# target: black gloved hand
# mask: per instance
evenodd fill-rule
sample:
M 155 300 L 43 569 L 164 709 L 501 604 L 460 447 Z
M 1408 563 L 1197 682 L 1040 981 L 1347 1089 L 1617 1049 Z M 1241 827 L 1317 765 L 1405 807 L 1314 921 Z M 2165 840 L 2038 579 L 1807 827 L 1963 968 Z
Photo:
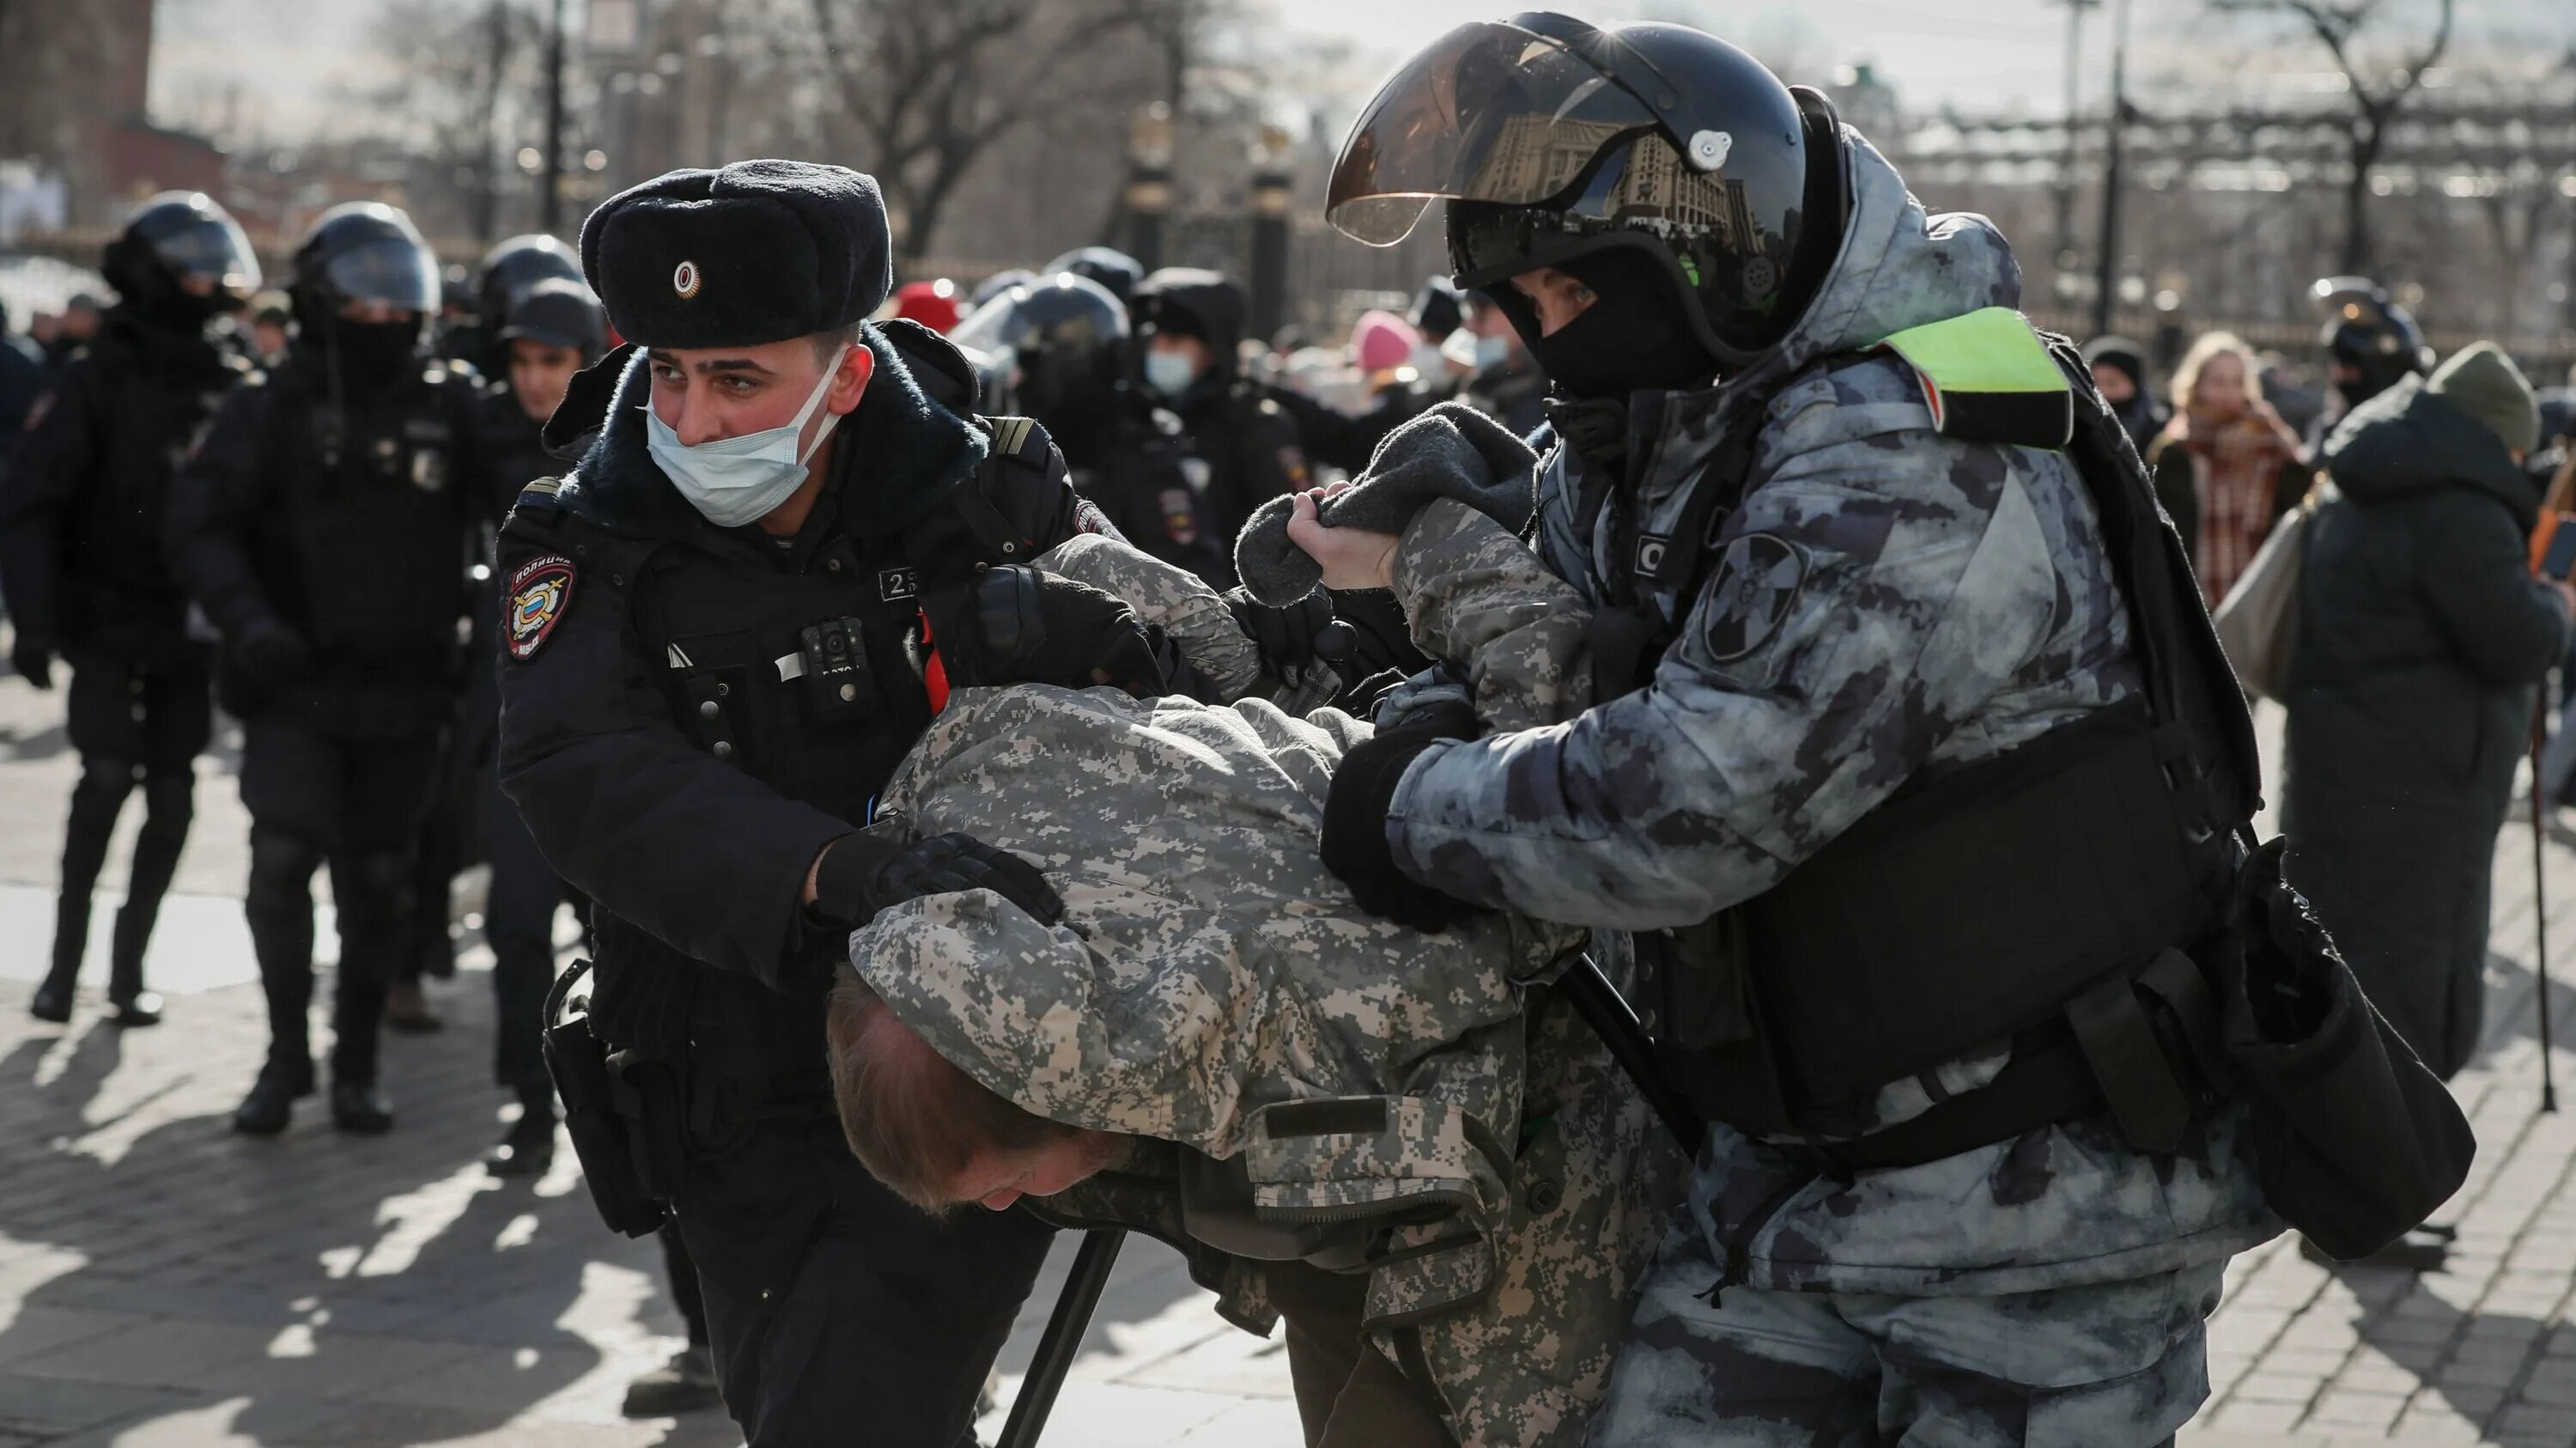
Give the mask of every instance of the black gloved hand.
M 1062 902 L 1032 863 L 961 833 L 942 834 L 907 844 L 864 833 L 842 837 L 826 849 L 816 870 L 814 910 L 859 928 L 888 906 L 926 896 L 981 888 L 991 890 L 1042 924 L 1053 925 L 1061 919 Z
M 1324 815 L 1320 853 L 1327 868 L 1348 886 L 1359 905 L 1374 916 L 1434 933 L 1487 909 L 1452 897 L 1405 875 L 1394 859 L 1386 828 L 1394 795 L 1408 766 L 1444 736 L 1437 728 L 1417 727 L 1384 732 L 1351 748 L 1333 774 Z
M 55 655 L 53 642 L 42 635 L 20 632 L 14 638 L 9 659 L 14 670 L 36 689 L 50 691 L 54 686 L 52 669 Z
M 1240 585 L 1222 595 L 1242 632 L 1256 643 L 1265 673 L 1284 682 L 1292 682 L 1318 660 L 1317 639 L 1336 619 L 1331 595 L 1319 587 L 1295 603 L 1277 607 L 1261 603 Z
M 1105 682 L 1145 698 L 1167 691 L 1148 632 L 1129 605 L 1114 595 L 1079 581 L 1021 565 L 988 569 L 963 588 L 947 590 L 925 602 L 937 648 L 952 687 L 1036 683 L 1082 688 Z
M 291 628 L 273 622 L 260 625 L 240 637 L 233 645 L 234 659 L 253 682 L 264 688 L 272 688 L 308 677 L 317 669 L 317 661 L 309 644 Z

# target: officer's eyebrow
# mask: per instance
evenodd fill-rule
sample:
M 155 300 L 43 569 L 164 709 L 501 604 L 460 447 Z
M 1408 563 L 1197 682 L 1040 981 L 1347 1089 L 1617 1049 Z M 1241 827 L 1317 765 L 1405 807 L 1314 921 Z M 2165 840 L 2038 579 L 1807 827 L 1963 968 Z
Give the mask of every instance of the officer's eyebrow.
M 775 375 L 773 371 L 749 357 L 690 359 L 683 370 L 680 360 L 666 353 L 654 354 L 663 365 L 701 375 L 711 375 L 725 373 L 754 374 L 764 377 Z

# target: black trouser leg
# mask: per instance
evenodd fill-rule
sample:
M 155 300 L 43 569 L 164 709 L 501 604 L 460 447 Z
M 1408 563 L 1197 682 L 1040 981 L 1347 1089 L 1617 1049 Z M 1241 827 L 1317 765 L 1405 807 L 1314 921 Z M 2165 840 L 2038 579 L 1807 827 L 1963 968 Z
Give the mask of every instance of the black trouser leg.
M 486 800 L 486 834 L 491 873 L 486 909 L 486 937 L 494 953 L 493 986 L 496 1009 L 495 1081 L 532 1107 L 551 1111 L 551 1082 L 542 1056 L 543 1006 L 555 974 L 553 934 L 557 908 L 567 889 L 544 859 L 514 805 L 493 786 Z
M 134 765 L 126 759 L 85 754 L 82 773 L 72 792 L 62 863 L 53 949 L 46 989 L 67 991 L 76 983 L 92 915 L 92 896 L 122 804 L 133 783 Z
M 688 1252 L 685 1240 L 676 1222 L 666 1222 L 656 1233 L 662 1247 L 673 1303 L 685 1322 L 688 1341 L 692 1346 L 705 1347 L 709 1342 L 706 1313 L 696 1267 Z
M 387 993 L 403 964 L 412 914 L 413 860 L 401 849 L 335 851 L 330 860 L 340 939 L 340 962 L 334 1000 L 334 1045 L 330 1062 L 334 1081 L 372 1083 L 377 1079 L 378 1049 Z
M 251 831 L 251 862 L 246 911 L 267 1005 L 271 1035 L 271 1064 L 310 1064 L 309 1009 L 313 987 L 312 959 L 314 928 L 310 881 L 324 854 L 321 844 L 311 839 L 254 821 Z
M 193 818 L 193 769 L 185 767 L 146 774 L 144 792 L 147 814 L 135 841 L 127 898 L 116 917 L 111 952 L 110 997 L 120 1003 L 131 1001 L 144 991 L 144 958 L 160 907 L 170 885 Z

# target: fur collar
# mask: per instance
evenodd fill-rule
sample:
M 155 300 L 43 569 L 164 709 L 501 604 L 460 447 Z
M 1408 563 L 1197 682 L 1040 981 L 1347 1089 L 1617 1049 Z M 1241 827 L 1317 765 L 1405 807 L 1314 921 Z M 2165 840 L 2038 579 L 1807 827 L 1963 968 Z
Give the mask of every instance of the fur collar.
M 983 429 L 928 396 L 893 346 L 872 324 L 862 326 L 862 340 L 875 356 L 875 371 L 858 408 L 838 426 L 830 490 L 838 493 L 844 515 L 855 531 L 877 532 L 902 526 L 920 517 L 981 465 L 990 447 Z M 615 534 L 652 538 L 685 538 L 713 528 L 676 490 L 648 453 L 643 414 L 649 384 L 642 349 L 622 347 L 577 381 L 564 409 L 596 433 L 557 495 L 566 510 Z M 559 436 L 567 429 L 560 414 L 547 430 Z M 604 391 L 610 397 L 603 409 L 594 400 Z

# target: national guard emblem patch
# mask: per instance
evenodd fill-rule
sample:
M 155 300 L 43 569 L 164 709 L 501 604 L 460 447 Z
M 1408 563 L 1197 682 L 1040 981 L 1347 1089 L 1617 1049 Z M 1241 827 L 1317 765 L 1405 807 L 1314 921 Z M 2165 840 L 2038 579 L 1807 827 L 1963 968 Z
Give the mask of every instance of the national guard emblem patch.
M 561 618 L 576 577 L 573 563 L 559 554 L 543 554 L 529 560 L 513 574 L 504 608 L 503 625 L 506 645 L 513 659 L 524 662 L 534 657 Z
M 1777 632 L 1802 588 L 1806 569 L 1804 557 L 1794 545 L 1772 534 L 1753 532 L 1730 542 L 1708 591 L 1706 637 L 1713 662 L 1723 663 L 1743 659 L 1763 647 Z

